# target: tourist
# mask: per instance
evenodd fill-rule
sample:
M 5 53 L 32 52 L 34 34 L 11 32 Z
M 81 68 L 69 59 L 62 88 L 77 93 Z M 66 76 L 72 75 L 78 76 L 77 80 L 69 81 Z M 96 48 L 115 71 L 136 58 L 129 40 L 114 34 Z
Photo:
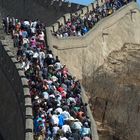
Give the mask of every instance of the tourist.
M 83 15 L 84 14 L 73 14 L 70 20 L 69 18 L 68 21 L 65 22 L 65 24 L 61 24 L 56 32 L 52 32 L 52 34 L 59 38 L 66 38 L 72 36 L 83 36 L 93 28 L 97 22 L 101 20 L 101 19 L 110 15 L 117 10 L 126 4 L 132 1 L 130 0 L 106 0 L 104 4 L 100 6 L 97 4 L 94 10 L 88 12 Z

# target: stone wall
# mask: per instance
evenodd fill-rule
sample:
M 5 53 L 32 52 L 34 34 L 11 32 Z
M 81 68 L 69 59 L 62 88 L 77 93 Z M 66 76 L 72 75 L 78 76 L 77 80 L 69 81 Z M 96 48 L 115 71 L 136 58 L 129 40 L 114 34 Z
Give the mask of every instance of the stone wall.
M 139 82 L 139 52 L 140 46 L 135 44 L 140 44 L 140 12 L 139 8 L 135 2 L 132 2 L 117 11 L 113 14 L 106 18 L 98 22 L 92 30 L 88 32 L 85 36 L 81 37 L 57 38 L 51 35 L 51 31 L 57 30 L 59 23 L 63 21 L 62 19 L 57 23 L 52 26 L 47 28 L 47 34 L 48 44 L 51 48 L 53 50 L 54 54 L 59 56 L 62 63 L 65 63 L 72 73 L 80 79 L 85 89 L 90 92 L 91 100 L 91 109 L 93 109 L 95 119 L 111 126 L 115 133 L 110 135 L 116 135 L 111 138 L 111 140 L 113 139 L 140 140 L 139 129 L 139 88 L 140 87 Z M 119 51 L 121 55 L 118 54 Z
M 84 6 L 75 4 L 72 3 L 70 8 L 68 5 L 68 2 L 64 2 L 61 4 L 60 2 L 56 1 L 51 5 L 51 0 L 16 0 L 0 0 L 0 12 L 2 12 L 2 15 L 5 16 L 10 15 L 8 16 L 13 16 L 20 19 L 25 19 L 34 20 L 38 19 L 47 24 L 47 26 L 49 26 L 54 23 L 58 19 L 62 16 L 67 13 L 71 13 L 77 11 L 77 10 L 82 8 Z
M 21 70 L 19 65 L 15 57 L 11 52 L 10 47 L 5 44 L 0 43 L 0 93 L 0 113 L 1 111 L 0 120 L 0 138 L 2 138 L 5 140 L 33 140 L 33 128 L 32 111 L 32 107 L 31 100 L 29 92 L 28 83 L 26 79 L 23 71 Z M 0 39 L 4 39 L 4 34 L 2 33 L 2 29 L 0 26 Z
M 104 0 L 98 0 L 98 2 L 96 0 L 95 2 L 90 4 L 91 5 L 86 6 L 81 9 L 76 11 L 75 13 L 73 10 L 73 13 L 68 13 L 64 15 L 60 18 L 56 21 L 58 22 L 56 22 L 52 25 L 49 27 L 49 31 L 50 30 L 54 32 L 57 31 L 59 27 L 61 24 L 65 24 L 66 21 L 69 21 L 67 20 L 72 18 L 70 17 L 76 13 L 79 15 L 83 14 L 81 15 L 83 15 L 88 12 L 94 10 L 94 9 L 98 3 L 99 6 L 100 6 L 104 4 Z
M 86 88 L 86 89 L 90 89 L 90 83 L 92 83 L 92 76 L 98 67 L 103 64 L 104 61 L 108 55 L 108 54 L 114 50 L 120 49 L 123 45 L 123 44 L 127 42 L 140 43 L 139 37 L 140 35 L 140 12 L 138 7 L 136 3 L 132 2 L 127 5 L 123 7 L 110 16 L 99 21 L 92 30 L 88 32 L 85 36 L 81 37 L 58 38 L 57 38 L 53 36 L 52 35 L 50 30 L 54 30 L 54 26 L 58 26 L 57 23 L 51 27 L 46 28 L 47 34 L 48 44 L 51 48 L 53 50 L 54 54 L 59 56 L 63 63 L 65 63 L 74 75 L 75 74 L 79 79 L 83 79 L 83 83 Z

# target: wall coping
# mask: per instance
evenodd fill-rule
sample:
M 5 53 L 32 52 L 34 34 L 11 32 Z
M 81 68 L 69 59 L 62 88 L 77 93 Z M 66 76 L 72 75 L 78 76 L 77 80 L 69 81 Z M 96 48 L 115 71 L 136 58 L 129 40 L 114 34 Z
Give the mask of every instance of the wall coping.
M 91 123 L 91 130 L 92 140 L 99 140 L 99 136 L 98 135 L 96 123 L 93 117 L 89 104 L 87 106 L 87 112 L 89 116 Z M 88 102 L 85 90 L 84 90 L 83 86 L 81 86 L 82 90 L 81 95 L 83 103 L 88 103 Z
M 21 71 L 19 64 L 16 59 L 14 55 L 10 50 L 7 45 L 5 48 L 2 43 L 2 41 L 0 41 L 0 43 L 2 47 L 1 49 L 4 50 L 1 53 L 7 54 L 9 58 L 8 57 L 8 61 L 10 60 L 11 62 L 9 63 L 13 63 L 15 68 L 17 71 L 19 75 L 21 83 L 23 88 L 24 97 L 24 101 L 25 105 L 24 103 L 25 114 L 24 112 L 21 113 L 26 115 L 24 116 L 23 116 L 25 120 L 24 124 L 25 128 L 24 127 L 25 136 L 25 140 L 33 140 L 33 120 L 32 115 L 33 117 L 32 108 L 32 104 L 29 90 L 28 83 L 28 82 L 23 71 L 22 69 Z M 2 34 L 4 38 L 4 36 L 6 35 Z M 11 80 L 13 79 L 8 79 Z

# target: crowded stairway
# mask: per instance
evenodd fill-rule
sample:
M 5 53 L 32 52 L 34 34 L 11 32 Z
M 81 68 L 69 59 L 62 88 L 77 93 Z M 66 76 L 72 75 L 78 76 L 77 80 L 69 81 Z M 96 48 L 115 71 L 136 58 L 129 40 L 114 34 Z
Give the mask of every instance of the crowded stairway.
M 70 74 L 65 64 L 61 64 L 60 60 L 58 56 L 54 56 L 51 50 L 46 46 L 45 37 L 45 25 L 38 20 L 34 21 L 28 20 L 22 20 L 16 19 L 12 17 L 7 16 L 6 18 L 3 18 L 3 24 L 4 30 L 7 35 L 11 35 L 14 43 L 14 48 L 17 49 L 17 60 L 20 64 L 21 70 L 22 68 L 27 78 L 30 91 L 30 95 L 32 100 L 33 115 L 34 129 L 34 139 L 37 140 L 91 140 L 91 123 L 89 117 L 87 113 L 87 103 L 83 103 L 81 95 L 82 93 L 80 82 L 76 78 Z M 73 16 L 72 19 L 67 21 L 66 25 L 62 25 L 56 33 L 53 34 L 58 37 L 81 36 L 88 32 L 99 20 L 111 14 L 118 9 L 128 2 L 121 0 L 113 1 L 108 1 L 101 7 L 97 6 L 95 10 L 87 13 L 82 17 L 78 15 Z
M 58 31 L 51 33 L 55 36 L 59 38 L 64 38 L 72 36 L 82 36 L 84 35 L 90 30 L 102 19 L 112 14 L 117 10 L 121 8 L 123 6 L 127 4 L 133 0 L 106 0 L 104 4 L 100 6 L 99 6 L 98 2 L 94 10 L 88 12 L 84 14 L 78 14 L 76 13 L 71 16 L 71 19 L 68 19 L 64 25 L 62 24 L 60 25 Z
M 23 69 L 29 84 L 30 94 L 32 101 L 33 110 L 34 132 L 34 139 L 37 140 L 90 140 L 91 138 L 90 120 L 87 114 L 87 107 L 86 109 L 87 103 L 83 104 L 81 96 L 81 89 L 80 82 L 74 77 L 70 74 L 66 66 L 61 64 L 58 56 L 54 56 L 51 50 L 48 49 L 45 45 L 45 36 L 44 32 L 45 26 L 39 21 L 31 21 L 25 20 L 21 21 L 14 18 L 7 17 L 3 19 L 4 29 L 5 32 L 13 38 L 14 46 L 17 50 L 17 61 L 21 64 L 21 68 Z

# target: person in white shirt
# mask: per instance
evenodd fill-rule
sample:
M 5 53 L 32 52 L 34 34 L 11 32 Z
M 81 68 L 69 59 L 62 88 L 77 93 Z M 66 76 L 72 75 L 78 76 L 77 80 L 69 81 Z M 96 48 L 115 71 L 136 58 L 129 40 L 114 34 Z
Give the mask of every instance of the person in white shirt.
M 54 108 L 50 108 L 47 110 L 47 114 L 51 114 L 51 112 L 53 109 Z
M 42 49 L 39 53 L 39 57 L 40 63 L 41 68 L 43 68 L 44 65 L 42 64 L 44 64 L 45 54 L 43 50 Z
M 31 27 L 31 33 L 34 34 L 36 33 L 36 28 L 35 27 Z
M 67 138 L 63 136 L 62 138 L 61 136 L 59 140 L 69 140 Z
M 59 120 L 57 115 L 55 113 L 53 116 L 52 114 L 51 121 L 53 125 L 58 125 L 59 124 Z
M 36 60 L 39 56 L 38 52 L 34 52 L 33 57 L 34 58 L 36 58 Z
M 66 121 L 65 125 L 62 126 L 62 129 L 64 133 L 68 133 L 67 132 L 71 133 L 71 129 L 69 125 L 68 125 Z
M 55 136 L 60 128 L 56 125 L 54 125 L 52 130 L 53 132 L 53 136 Z
M 24 24 L 25 26 L 29 27 L 30 26 L 30 22 L 26 20 L 25 19 Z
M 31 30 L 32 34 L 35 34 L 36 32 L 36 28 L 37 22 L 35 21 L 33 22 L 31 22 Z
M 64 120 L 68 120 L 71 116 L 68 111 L 64 110 L 66 111 L 64 111 L 61 113 L 64 117 Z

